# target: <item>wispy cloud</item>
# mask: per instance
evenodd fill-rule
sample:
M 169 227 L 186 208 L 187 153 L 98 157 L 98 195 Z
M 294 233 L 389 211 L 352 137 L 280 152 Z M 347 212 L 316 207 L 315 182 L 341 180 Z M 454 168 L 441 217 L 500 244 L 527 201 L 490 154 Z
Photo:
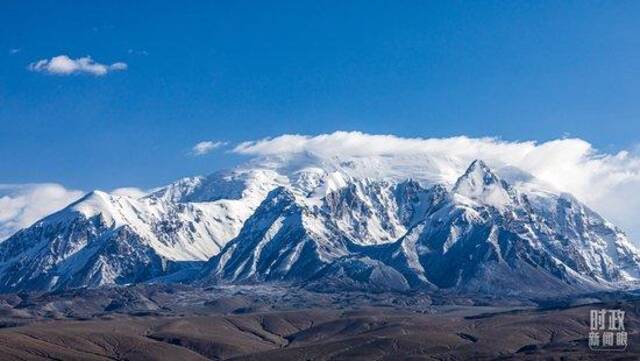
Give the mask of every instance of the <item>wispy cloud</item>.
M 12 55 L 19 53 L 22 50 L 19 48 L 11 48 L 13 49 L 9 49 L 9 54 Z
M 147 195 L 149 193 L 148 192 L 136 187 L 123 187 L 112 190 L 110 193 L 114 195 L 128 197 L 138 199 L 143 197 Z
M 110 72 L 117 71 L 123 71 L 127 69 L 127 64 L 122 62 L 118 62 L 108 65 L 99 63 L 95 61 L 89 56 L 73 59 L 66 55 L 60 55 L 50 58 L 52 59 L 43 59 L 33 63 L 29 64 L 28 69 L 35 72 L 41 72 L 56 75 L 67 75 L 83 73 L 90 74 L 97 76 L 103 76 Z
M 191 154 L 197 156 L 201 156 L 207 154 L 216 149 L 227 144 L 224 142 L 216 141 L 212 141 L 208 140 L 210 141 L 203 141 L 198 143 L 192 147 Z
M 145 50 L 128 49 L 128 54 L 137 55 L 139 55 L 146 56 L 150 54 Z
M 509 142 L 494 138 L 470 138 L 465 136 L 446 138 L 406 138 L 389 135 L 374 135 L 357 132 L 337 132 L 315 136 L 288 135 L 242 143 L 234 148 L 233 152 L 275 159 L 289 166 L 294 162 L 307 165 L 309 159 L 325 162 L 365 160 L 375 172 L 370 176 L 387 175 L 427 179 L 437 174 L 437 179 L 431 180 L 450 182 L 460 175 L 473 159 L 482 159 L 495 168 L 514 166 L 527 172 L 556 189 L 571 193 L 629 232 L 636 241 L 640 243 L 640 220 L 637 216 L 640 206 L 640 154 L 633 151 L 623 151 L 613 154 L 600 152 L 587 142 L 576 138 L 563 138 L 542 143 L 530 141 L 518 142 Z
M 53 212 L 63 208 L 70 203 L 80 198 L 84 192 L 68 189 L 58 184 L 50 183 L 43 183 L 41 184 L 0 184 L 0 242 L 20 229 L 28 226 L 39 219 Z

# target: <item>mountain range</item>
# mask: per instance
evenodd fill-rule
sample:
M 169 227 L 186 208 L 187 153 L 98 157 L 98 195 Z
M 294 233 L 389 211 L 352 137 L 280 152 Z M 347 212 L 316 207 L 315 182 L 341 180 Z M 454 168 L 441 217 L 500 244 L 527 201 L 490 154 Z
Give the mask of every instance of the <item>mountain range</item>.
M 376 163 L 342 161 L 330 164 L 283 168 L 254 163 L 202 177 L 185 178 L 137 198 L 94 191 L 65 208 L 42 219 L 0 243 L 0 292 L 43 291 L 149 282 L 187 282 L 199 285 L 226 284 L 284 283 L 321 291 L 344 290 L 448 291 L 512 295 L 564 294 L 633 287 L 640 278 L 640 252 L 622 231 L 569 194 L 556 191 L 516 168 L 506 167 L 494 170 L 477 159 L 453 182 L 442 182 L 438 174 L 418 177 L 375 175 Z

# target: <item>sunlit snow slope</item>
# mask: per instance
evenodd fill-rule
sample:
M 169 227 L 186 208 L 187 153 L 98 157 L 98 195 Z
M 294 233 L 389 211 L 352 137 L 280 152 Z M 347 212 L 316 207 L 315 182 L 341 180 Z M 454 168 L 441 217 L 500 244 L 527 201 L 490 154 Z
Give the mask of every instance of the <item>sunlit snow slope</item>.
M 41 220 L 0 244 L 0 291 L 43 290 L 77 287 L 89 287 L 173 279 L 201 283 L 289 282 L 320 289 L 453 289 L 463 291 L 514 294 L 573 292 L 624 287 L 640 279 L 640 253 L 619 229 L 569 195 L 556 191 L 515 168 L 493 170 L 481 161 L 472 162 L 463 174 L 453 175 L 451 169 L 434 174 L 437 165 L 403 167 L 401 163 L 388 164 L 383 158 L 359 159 L 334 159 L 308 163 L 304 157 L 296 162 L 268 159 L 204 177 L 185 178 L 139 199 L 94 191 L 64 209 Z

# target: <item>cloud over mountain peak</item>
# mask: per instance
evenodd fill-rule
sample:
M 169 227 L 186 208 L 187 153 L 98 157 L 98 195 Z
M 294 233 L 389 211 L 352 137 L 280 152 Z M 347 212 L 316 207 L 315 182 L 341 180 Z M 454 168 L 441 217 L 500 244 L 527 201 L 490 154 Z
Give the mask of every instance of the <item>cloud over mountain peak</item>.
M 507 141 L 496 138 L 474 138 L 463 136 L 444 138 L 408 138 L 391 135 L 376 135 L 355 131 L 339 131 L 332 133 L 312 136 L 291 134 L 240 143 L 232 151 L 239 154 L 252 155 L 264 162 L 279 167 L 292 167 L 307 166 L 308 162 L 327 163 L 341 163 L 348 162 L 368 168 L 368 176 L 388 176 L 424 179 L 436 182 L 440 181 L 450 183 L 475 159 L 481 159 L 494 169 L 517 167 L 558 190 L 573 194 L 628 231 L 634 239 L 640 239 L 640 221 L 635 219 L 634 212 L 640 205 L 640 157 L 629 151 L 623 151 L 613 154 L 600 152 L 588 142 L 577 138 L 563 138 L 544 142 L 526 141 Z

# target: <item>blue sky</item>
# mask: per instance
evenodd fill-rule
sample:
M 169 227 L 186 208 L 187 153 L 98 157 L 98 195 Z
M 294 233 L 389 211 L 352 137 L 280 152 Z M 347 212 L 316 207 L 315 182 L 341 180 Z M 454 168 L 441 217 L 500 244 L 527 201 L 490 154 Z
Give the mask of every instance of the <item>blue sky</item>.
M 629 1 L 606 2 L 463 2 L 391 1 L 193 2 L 187 6 L 177 2 L 156 2 L 152 5 L 119 2 L 3 1 L 0 5 L 0 143 L 0 183 L 57 182 L 74 189 L 108 189 L 131 185 L 144 188 L 161 185 L 183 176 L 208 173 L 244 159 L 225 151 L 238 142 L 289 133 L 318 134 L 344 130 L 409 137 L 492 136 L 508 140 L 548 140 L 568 136 L 582 138 L 607 154 L 637 147 L 640 130 L 640 81 L 640 3 Z M 88 56 L 100 64 L 127 63 L 127 69 L 96 76 L 89 73 L 54 75 L 28 69 L 30 63 L 60 55 L 75 59 Z M 203 156 L 191 155 L 191 147 L 205 139 L 229 143 Z

